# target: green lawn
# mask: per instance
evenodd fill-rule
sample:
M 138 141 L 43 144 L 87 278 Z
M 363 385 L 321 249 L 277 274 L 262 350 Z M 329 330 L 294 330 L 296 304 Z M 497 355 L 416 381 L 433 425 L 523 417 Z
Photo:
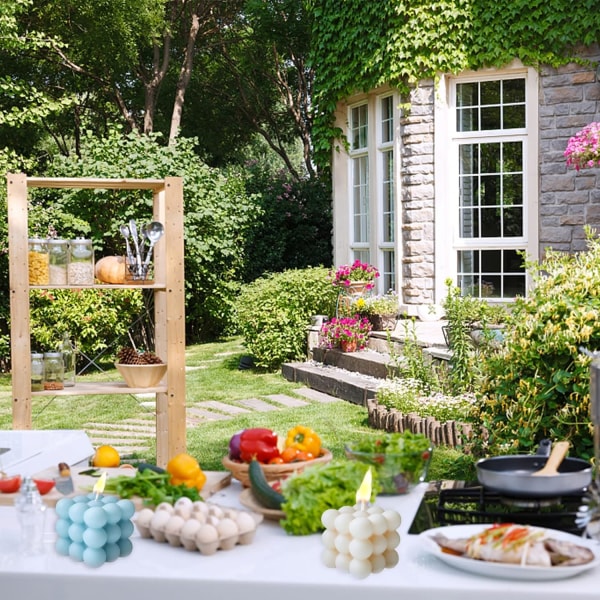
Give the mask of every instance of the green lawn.
M 275 411 L 248 413 L 225 420 L 203 422 L 187 431 L 187 451 L 198 458 L 205 470 L 222 470 L 221 459 L 227 451 L 229 438 L 240 429 L 250 427 L 267 427 L 282 435 L 297 424 L 309 425 L 321 435 L 324 446 L 330 449 L 335 457 L 343 457 L 345 443 L 351 442 L 361 436 L 378 434 L 367 425 L 367 409 L 342 400 L 332 403 L 310 402 L 308 406 L 296 408 L 281 408 Z M 238 369 L 240 358 L 245 354 L 242 340 L 235 338 L 221 342 L 189 346 L 186 350 L 186 402 L 188 407 L 201 406 L 203 402 L 211 400 L 226 403 L 249 398 L 258 398 L 268 401 L 267 396 L 275 394 L 297 395 L 293 392 L 300 386 L 284 379 L 280 373 L 260 373 L 253 370 Z M 35 397 L 32 404 L 32 425 L 34 429 L 84 429 L 84 425 L 91 422 L 116 423 L 150 412 L 136 397 L 127 395 L 113 396 L 87 396 Z M 0 429 L 12 429 L 10 377 L 3 374 L 0 378 Z M 440 449 L 435 451 L 431 472 L 437 477 L 456 469 L 458 452 Z M 119 374 L 115 371 L 82 376 L 82 379 L 115 379 Z M 148 462 L 155 462 L 155 450 L 152 446 L 148 453 L 135 457 Z

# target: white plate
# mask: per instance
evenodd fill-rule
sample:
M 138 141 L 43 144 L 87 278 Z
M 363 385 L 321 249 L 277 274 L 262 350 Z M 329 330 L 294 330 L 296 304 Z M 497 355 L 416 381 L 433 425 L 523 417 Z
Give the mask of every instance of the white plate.
M 472 525 L 457 525 L 430 529 L 421 533 L 419 537 L 423 547 L 437 558 L 452 567 L 475 574 L 496 578 L 526 580 L 546 580 L 565 579 L 594 568 L 600 564 L 600 547 L 598 542 L 556 530 L 543 528 L 547 533 L 547 537 L 570 541 L 578 545 L 585 546 L 591 549 L 595 556 L 594 560 L 586 564 L 582 565 L 547 567 L 523 566 L 511 564 L 488 562 L 460 556 L 453 555 L 443 552 L 441 548 L 431 537 L 437 533 L 441 533 L 450 538 L 467 538 L 478 533 L 492 525 L 488 524 L 474 524 Z

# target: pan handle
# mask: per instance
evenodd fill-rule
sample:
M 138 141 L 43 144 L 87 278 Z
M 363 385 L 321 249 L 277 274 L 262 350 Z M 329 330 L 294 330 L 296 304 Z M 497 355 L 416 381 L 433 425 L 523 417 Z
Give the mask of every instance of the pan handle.
M 536 452 L 536 455 L 544 456 L 548 456 L 550 455 L 552 443 L 550 439 L 543 439 L 540 443 Z

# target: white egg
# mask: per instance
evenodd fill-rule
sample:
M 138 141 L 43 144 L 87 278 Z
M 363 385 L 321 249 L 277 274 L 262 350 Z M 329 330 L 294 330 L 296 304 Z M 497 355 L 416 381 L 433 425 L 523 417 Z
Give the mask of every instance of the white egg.
M 137 524 L 141 527 L 149 527 L 152 519 L 154 515 L 154 511 L 149 508 L 144 508 L 139 511 L 135 520 L 136 524 Z
M 180 516 L 184 519 L 186 520 L 190 518 L 192 513 L 192 508 L 191 504 L 181 504 L 183 505 L 175 506 L 174 514 Z
M 386 552 L 382 555 L 385 560 L 386 567 L 389 568 L 393 567 L 397 565 L 399 560 L 399 554 L 394 550 L 386 550 Z
M 349 532 L 353 538 L 362 539 L 367 539 L 373 535 L 373 527 L 367 515 L 366 514 L 357 517 L 352 520 L 349 524 Z
M 191 539 L 195 539 L 196 535 L 202 524 L 198 521 L 194 519 L 188 519 L 184 524 L 181 529 L 180 534 L 182 538 Z
M 335 518 L 334 523 L 334 527 L 336 531 L 343 535 L 347 534 L 349 531 L 349 527 L 350 523 L 353 519 L 353 515 L 347 512 L 343 513 L 340 510 L 340 514 Z
M 321 536 L 322 542 L 325 548 L 331 549 L 335 549 L 335 541 L 337 537 L 337 533 L 331 530 L 325 530 Z
M 353 559 L 349 562 L 349 566 L 348 570 L 350 574 L 357 578 L 362 579 L 366 577 L 371 574 L 372 570 L 371 564 L 369 560 L 363 560 Z
M 248 533 L 255 530 L 257 525 L 255 520 L 249 513 L 242 511 L 238 512 L 235 520 L 237 524 L 240 534 Z
M 349 548 L 349 554 L 355 559 L 362 560 L 366 560 L 372 555 L 373 551 L 373 546 L 371 542 L 367 539 L 354 539 L 350 541 Z
M 174 513 L 174 509 L 173 505 L 167 502 L 161 502 L 156 508 L 156 512 L 161 511 L 165 511 L 169 513 L 169 514 L 173 514 Z
M 208 514 L 209 508 L 206 502 L 202 501 L 195 501 L 192 505 L 192 510 L 195 512 L 200 512 L 206 515 Z
M 223 540 L 239 535 L 239 529 L 237 524 L 234 520 L 227 518 L 223 518 L 217 526 L 217 530 L 219 534 L 220 539 Z
M 177 509 L 177 508 L 183 506 L 192 508 L 193 502 L 190 498 L 184 496 L 177 499 L 177 500 L 174 505 L 174 508 Z
M 329 529 L 333 529 L 335 528 L 334 524 L 335 520 L 339 513 L 336 509 L 328 509 L 323 512 L 321 518 L 321 522 L 325 528 Z
M 240 512 L 234 509 L 228 508 L 223 510 L 223 515 L 224 517 L 229 518 L 235 520 L 237 520 L 238 512 Z
M 212 525 L 216 528 L 219 524 L 221 522 L 221 518 L 218 517 L 214 515 L 209 515 L 207 518 L 206 522 L 211 525 Z
M 224 513 L 223 509 L 219 506 L 214 504 L 209 506 L 209 515 L 214 516 L 220 519 L 224 518 Z
M 190 516 L 190 519 L 193 519 L 201 523 L 206 523 L 208 518 L 207 514 L 201 511 L 193 510 Z
M 351 540 L 350 536 L 338 534 L 335 538 L 334 545 L 337 551 L 343 554 L 348 554 L 349 549 L 349 545 Z
M 387 532 L 389 528 L 387 519 L 381 514 L 371 514 L 368 518 L 372 526 L 373 532 L 376 535 L 381 535 Z
M 153 515 L 150 523 L 150 527 L 154 529 L 163 529 L 171 517 L 170 513 L 164 510 L 156 511 Z
M 322 552 L 321 557 L 323 562 L 325 566 L 329 568 L 334 568 L 336 565 L 336 561 L 337 553 L 336 551 L 326 548 Z
M 386 560 L 382 554 L 373 554 L 369 559 L 373 573 L 378 573 L 384 570 L 386 566 Z
M 203 524 L 198 530 L 196 534 L 196 540 L 197 544 L 209 544 L 218 541 L 219 537 L 218 531 L 213 525 L 207 524 Z
M 383 512 L 383 516 L 387 519 L 389 529 L 396 530 L 401 524 L 401 515 L 396 511 L 391 510 L 387 510 Z
M 394 530 L 395 531 L 390 531 L 385 534 L 385 535 L 387 542 L 387 546 L 390 550 L 394 549 L 399 545 L 400 541 L 400 535 Z
M 174 533 L 179 534 L 185 522 L 185 521 L 181 516 L 177 515 L 172 515 L 166 523 L 165 528 L 165 533 Z

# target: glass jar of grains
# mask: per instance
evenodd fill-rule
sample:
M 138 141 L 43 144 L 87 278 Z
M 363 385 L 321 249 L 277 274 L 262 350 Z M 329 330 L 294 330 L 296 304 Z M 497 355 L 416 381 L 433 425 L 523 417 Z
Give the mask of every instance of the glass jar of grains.
M 68 252 L 68 241 L 63 239 L 50 239 L 48 242 L 49 266 L 49 283 L 53 285 L 67 285 Z
M 44 390 L 60 390 L 64 389 L 64 364 L 61 352 L 46 352 L 44 355 Z
M 28 240 L 29 249 L 28 254 L 29 285 L 45 285 L 49 284 L 49 262 L 48 245 L 46 240 L 39 238 L 32 238 Z
M 94 285 L 94 254 L 92 240 L 79 237 L 71 240 L 70 247 L 70 257 L 68 269 L 68 281 L 69 285 Z

